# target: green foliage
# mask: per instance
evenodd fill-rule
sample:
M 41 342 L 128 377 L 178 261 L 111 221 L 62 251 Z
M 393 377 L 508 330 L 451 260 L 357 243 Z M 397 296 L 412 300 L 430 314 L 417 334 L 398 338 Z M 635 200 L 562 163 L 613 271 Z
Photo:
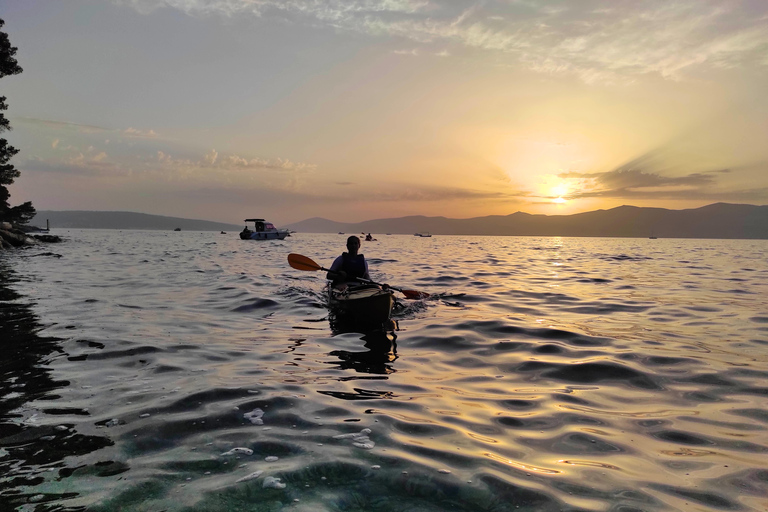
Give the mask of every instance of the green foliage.
M 5 76 L 18 74 L 23 71 L 14 57 L 18 48 L 11 46 L 8 35 L 0 30 L 0 79 Z M 0 29 L 5 25 L 4 20 L 0 19 Z
M 30 201 L 14 207 L 11 207 L 8 201 L 10 197 L 7 186 L 12 184 L 21 173 L 9 162 L 12 157 L 18 153 L 18 149 L 8 144 L 7 140 L 3 138 L 0 142 L 0 221 L 7 221 L 19 224 L 27 224 L 34 216 L 35 210 Z M 5 32 L 0 31 L 0 78 L 21 73 L 22 69 L 15 58 L 17 48 L 11 45 L 8 36 Z M 11 129 L 9 122 L 3 113 L 7 110 L 6 97 L 2 96 L 0 100 L 0 133 Z M 0 30 L 6 23 L 0 18 Z
M 4 111 L 8 108 L 5 102 L 6 98 L 5 96 L 0 96 L 0 132 L 10 130 L 10 126 L 9 122 L 1 112 Z

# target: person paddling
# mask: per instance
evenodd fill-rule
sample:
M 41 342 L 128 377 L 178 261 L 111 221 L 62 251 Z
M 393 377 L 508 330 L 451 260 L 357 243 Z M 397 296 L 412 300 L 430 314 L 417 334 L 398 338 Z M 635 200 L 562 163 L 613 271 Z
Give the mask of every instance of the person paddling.
M 354 282 L 356 278 L 370 279 L 367 263 L 363 254 L 358 254 L 361 244 L 360 239 L 356 236 L 351 236 L 347 238 L 346 246 L 348 250 L 335 259 L 326 276 L 327 279 L 332 281 L 332 286 L 339 288 L 345 288 L 347 284 Z

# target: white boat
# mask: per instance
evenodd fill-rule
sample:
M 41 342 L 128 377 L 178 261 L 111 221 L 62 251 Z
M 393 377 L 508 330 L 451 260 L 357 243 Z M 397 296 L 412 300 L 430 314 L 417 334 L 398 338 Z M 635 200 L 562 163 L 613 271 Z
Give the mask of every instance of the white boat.
M 288 229 L 277 229 L 271 222 L 267 222 L 263 219 L 245 219 L 245 223 L 254 222 L 254 230 L 249 229 L 247 225 L 240 233 L 240 238 L 244 240 L 282 240 L 291 234 Z

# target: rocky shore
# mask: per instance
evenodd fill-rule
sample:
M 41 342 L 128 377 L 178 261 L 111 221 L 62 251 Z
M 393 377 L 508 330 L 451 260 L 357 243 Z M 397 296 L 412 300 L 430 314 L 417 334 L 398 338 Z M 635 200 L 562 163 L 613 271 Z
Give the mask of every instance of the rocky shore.
M 37 232 L 32 230 L 36 228 L 31 228 L 24 226 L 17 226 L 4 222 L 0 224 L 0 251 L 42 243 L 57 243 L 63 241 L 59 236 L 46 234 L 33 234 Z

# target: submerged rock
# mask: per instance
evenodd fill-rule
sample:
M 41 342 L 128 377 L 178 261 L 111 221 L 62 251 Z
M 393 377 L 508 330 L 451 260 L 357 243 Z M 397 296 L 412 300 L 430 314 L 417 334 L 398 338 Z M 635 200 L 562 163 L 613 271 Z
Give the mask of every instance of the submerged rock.
M 282 489 L 286 487 L 286 484 L 281 482 L 279 478 L 269 476 L 264 479 L 263 486 L 265 488 L 269 488 Z

